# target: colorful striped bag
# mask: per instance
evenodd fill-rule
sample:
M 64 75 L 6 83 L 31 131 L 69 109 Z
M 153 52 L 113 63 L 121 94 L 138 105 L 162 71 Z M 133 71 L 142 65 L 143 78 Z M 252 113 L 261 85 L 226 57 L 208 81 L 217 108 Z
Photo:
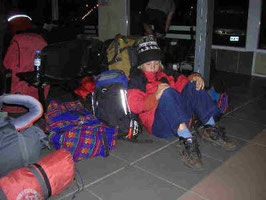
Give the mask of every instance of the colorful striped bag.
M 110 128 L 106 126 L 103 122 L 98 119 L 84 108 L 80 101 L 60 103 L 56 101 L 52 100 L 48 106 L 47 111 L 45 115 L 46 126 L 46 130 L 49 134 L 50 141 L 56 149 L 64 148 L 71 153 L 75 162 L 94 157 L 99 156 L 107 157 L 109 155 L 109 151 L 114 149 L 116 143 L 116 139 L 118 128 Z

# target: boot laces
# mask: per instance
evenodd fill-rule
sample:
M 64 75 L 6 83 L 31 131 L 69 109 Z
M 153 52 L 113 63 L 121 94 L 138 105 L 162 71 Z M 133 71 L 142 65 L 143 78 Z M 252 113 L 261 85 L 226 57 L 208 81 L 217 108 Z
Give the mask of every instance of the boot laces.
M 184 143 L 187 154 L 188 152 L 188 157 L 196 157 L 201 158 L 201 154 L 199 150 L 199 144 L 196 139 L 193 139 L 192 142 L 190 141 L 185 140 Z
M 211 128 L 211 131 L 213 135 L 209 136 L 212 137 L 213 137 L 213 139 L 217 140 L 221 139 L 226 142 L 228 141 L 228 139 L 225 135 L 225 128 L 223 127 L 217 126 L 213 126 L 209 128 Z

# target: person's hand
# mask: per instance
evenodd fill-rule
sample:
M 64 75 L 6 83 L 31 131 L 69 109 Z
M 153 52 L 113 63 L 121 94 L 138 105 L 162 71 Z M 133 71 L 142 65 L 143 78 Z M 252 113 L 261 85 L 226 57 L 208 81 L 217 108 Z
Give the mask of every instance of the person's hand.
M 196 90 L 200 90 L 204 89 L 205 84 L 203 78 L 200 76 L 193 76 L 190 78 L 190 82 L 196 82 Z
M 156 98 L 156 100 L 159 100 L 161 96 L 162 95 L 164 90 L 170 87 L 169 86 L 167 83 L 161 83 L 163 84 L 159 84 L 157 90 L 155 94 Z

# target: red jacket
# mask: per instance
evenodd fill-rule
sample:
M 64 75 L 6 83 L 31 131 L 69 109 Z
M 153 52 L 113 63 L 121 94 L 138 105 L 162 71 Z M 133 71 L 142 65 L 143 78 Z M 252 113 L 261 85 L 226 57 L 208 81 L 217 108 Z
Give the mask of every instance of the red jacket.
M 128 100 L 129 106 L 132 112 L 137 113 L 142 123 L 149 133 L 152 134 L 152 127 L 154 120 L 155 113 L 158 103 L 156 99 L 155 94 L 157 90 L 159 84 L 166 82 L 168 82 L 169 86 L 175 89 L 179 92 L 181 92 L 185 86 L 189 81 L 187 77 L 183 75 L 178 76 L 176 82 L 173 77 L 167 75 L 163 72 L 144 72 L 145 77 L 141 76 L 134 77 L 130 79 L 129 83 L 128 96 Z

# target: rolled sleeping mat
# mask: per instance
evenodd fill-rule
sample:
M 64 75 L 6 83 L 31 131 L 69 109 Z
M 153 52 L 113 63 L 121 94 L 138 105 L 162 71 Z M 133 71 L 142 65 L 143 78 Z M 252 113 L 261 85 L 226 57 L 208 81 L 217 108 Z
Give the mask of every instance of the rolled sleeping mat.
M 28 95 L 14 94 L 10 94 L 8 95 L 4 95 L 0 96 L 0 103 L 20 105 L 25 107 L 28 108 L 29 112 L 17 118 L 7 121 L 2 124 L 0 124 L 0 126 L 3 126 L 8 123 L 13 124 L 17 131 L 19 131 L 29 127 L 30 126 L 42 116 L 43 112 L 43 108 L 41 104 L 37 99 L 33 97 Z
M 5 176 L 0 179 L 0 199 L 2 200 L 17 199 L 15 200 L 34 199 L 47 199 L 51 196 L 54 196 L 61 193 L 74 179 L 75 172 L 74 163 L 72 156 L 69 152 L 62 148 L 45 156 L 38 162 L 27 167 L 14 170 L 9 173 Z

